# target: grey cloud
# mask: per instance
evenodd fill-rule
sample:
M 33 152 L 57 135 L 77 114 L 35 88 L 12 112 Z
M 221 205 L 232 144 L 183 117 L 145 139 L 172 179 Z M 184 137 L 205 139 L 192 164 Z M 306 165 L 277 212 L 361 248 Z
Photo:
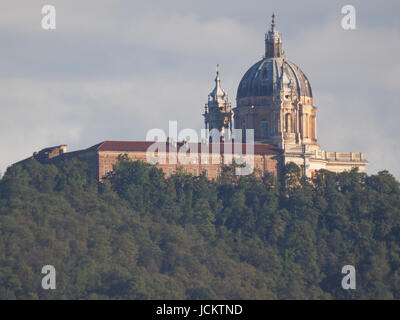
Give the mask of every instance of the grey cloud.
M 357 10 L 358 30 L 346 32 L 340 28 L 342 1 L 272 1 L 256 0 L 241 2 L 207 0 L 203 1 L 170 0 L 166 1 L 51 1 L 57 7 L 57 31 L 47 32 L 40 29 L 40 10 L 42 1 L 3 1 L 0 5 L 0 39 L 3 45 L 0 55 L 0 147 L 6 151 L 0 158 L 0 170 L 39 149 L 51 145 L 68 143 L 70 150 L 87 147 L 105 139 L 144 139 L 147 130 L 156 127 L 167 129 L 169 119 L 178 120 L 180 128 L 189 127 L 199 130 L 203 125 L 202 114 L 207 95 L 212 90 L 215 64 L 221 64 L 222 84 L 233 102 L 240 79 L 246 70 L 262 56 L 264 48 L 263 37 L 273 11 L 277 14 L 277 27 L 282 33 L 287 57 L 301 67 L 310 80 L 318 110 L 318 135 L 323 148 L 334 151 L 365 151 L 370 162 L 368 172 L 387 169 L 400 177 L 397 161 L 399 155 L 397 122 L 400 115 L 397 99 L 400 65 L 397 61 L 400 52 L 398 10 L 400 6 L 397 1 L 352 1 Z

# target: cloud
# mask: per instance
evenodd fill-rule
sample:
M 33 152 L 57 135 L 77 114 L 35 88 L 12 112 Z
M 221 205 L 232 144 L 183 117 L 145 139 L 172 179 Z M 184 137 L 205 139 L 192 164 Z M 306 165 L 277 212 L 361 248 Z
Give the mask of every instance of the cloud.
M 0 159 L 0 166 L 3 172 L 9 164 L 27 157 L 36 151 L 48 146 L 68 143 L 69 149 L 86 148 L 106 139 L 144 139 L 147 131 L 153 128 L 162 128 L 167 131 L 168 120 L 177 120 L 180 127 L 198 127 L 200 117 L 201 104 L 196 104 L 203 96 L 199 90 L 200 84 L 186 81 L 175 74 L 164 74 L 155 79 L 151 77 L 133 77 L 117 81 L 103 80 L 89 82 L 83 81 L 61 82 L 38 82 L 27 79 L 1 80 L 0 85 L 3 91 L 0 97 L 3 117 L 0 118 L 1 137 L 0 142 L 0 148 L 8 151 L 3 153 Z M 194 114 L 192 110 L 199 110 L 199 114 Z
M 369 88 L 391 90 L 399 90 L 400 82 L 395 77 L 400 67 L 396 60 L 400 53 L 400 30 L 389 28 L 363 26 L 351 31 L 343 30 L 337 20 L 326 22 L 321 27 L 304 30 L 293 41 L 286 44 L 290 55 L 301 61 L 307 68 L 313 72 L 314 81 L 321 84 L 352 90 Z
M 256 32 L 232 19 L 224 17 L 202 20 L 193 15 L 182 15 L 174 14 L 167 16 L 148 15 L 140 17 L 131 21 L 128 28 L 124 30 L 124 40 L 129 43 L 175 53 L 183 53 L 199 55 L 210 54 L 214 55 L 219 53 L 234 55 L 240 55 L 259 40 Z M 239 38 L 241 45 L 238 45 Z
M 400 111 L 397 95 L 400 89 L 400 82 L 397 75 L 400 65 L 396 58 L 400 55 L 400 31 L 392 28 L 374 27 L 363 26 L 353 31 L 346 31 L 341 28 L 338 20 L 327 21 L 318 28 L 304 30 L 292 41 L 285 43 L 287 50 L 287 56 L 299 64 L 308 77 L 313 88 L 314 102 L 318 108 L 318 130 L 319 140 L 323 148 L 335 151 L 364 151 L 369 162 L 367 170 L 370 174 L 387 168 L 399 178 L 400 172 L 396 163 L 400 153 L 399 148 L 395 147 L 399 136 L 397 130 Z
M 140 1 L 69 1 L 53 0 L 57 13 L 57 29 L 53 32 L 42 31 L 40 27 L 42 1 L 2 1 L 0 5 L 0 39 L 3 45 L 0 54 L 0 147 L 5 150 L 0 158 L 0 170 L 46 146 L 67 143 L 70 150 L 85 148 L 106 139 L 144 139 L 147 130 L 157 127 L 166 129 L 170 120 L 178 120 L 178 126 L 199 129 L 203 126 L 202 114 L 207 97 L 213 86 L 214 70 L 216 63 L 221 64 L 222 85 L 229 95 L 233 104 L 238 84 L 245 71 L 262 56 L 264 49 L 263 39 L 272 11 L 277 12 L 277 26 L 282 32 L 287 57 L 301 67 L 310 80 L 318 110 L 318 135 L 322 148 L 333 151 L 364 151 L 370 163 L 367 168 L 370 173 L 386 168 L 400 177 L 400 170 L 397 165 L 399 133 L 397 129 L 400 109 L 397 101 L 400 43 L 397 12 L 398 2 L 390 1 L 377 5 L 360 1 L 353 1 L 357 11 L 358 30 L 345 32 L 340 26 L 340 2 L 329 2 L 324 5 L 312 0 L 300 3 L 290 1 L 270 2 L 259 0 L 237 3 L 225 0 L 194 2 L 177 0 L 144 2 Z

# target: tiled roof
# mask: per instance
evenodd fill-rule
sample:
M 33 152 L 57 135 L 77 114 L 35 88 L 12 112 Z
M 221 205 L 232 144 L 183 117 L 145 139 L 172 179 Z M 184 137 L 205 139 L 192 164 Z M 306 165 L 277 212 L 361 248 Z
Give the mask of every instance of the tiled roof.
M 100 151 L 147 151 L 148 147 L 154 142 L 140 141 L 105 141 L 98 145 L 97 150 Z
M 154 142 L 150 141 L 105 141 L 95 145 L 88 149 L 89 150 L 106 151 L 135 152 L 146 152 L 148 149 Z M 282 150 L 278 147 L 273 145 L 267 144 L 263 144 L 256 143 L 254 146 L 254 154 L 279 154 Z M 192 151 L 196 150 L 201 151 L 202 143 L 188 143 Z M 213 147 L 218 149 L 218 144 L 212 143 L 207 144 L 203 144 L 203 148 L 208 148 L 209 152 L 212 152 Z M 176 147 L 172 145 L 165 142 L 166 151 L 176 151 Z M 228 143 L 220 143 L 220 152 L 223 153 L 227 144 Z M 246 144 L 241 142 L 242 153 L 245 154 L 246 152 Z M 178 151 L 182 146 L 183 141 L 177 144 Z M 235 143 L 233 150 L 237 145 Z

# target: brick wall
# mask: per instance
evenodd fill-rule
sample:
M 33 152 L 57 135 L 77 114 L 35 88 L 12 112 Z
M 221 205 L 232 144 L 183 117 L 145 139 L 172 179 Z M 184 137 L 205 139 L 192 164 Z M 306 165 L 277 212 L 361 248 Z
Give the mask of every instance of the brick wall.
M 223 165 L 222 159 L 219 164 L 213 164 L 210 156 L 208 162 L 209 163 L 201 163 L 200 156 L 199 154 L 196 158 L 195 163 L 191 162 L 187 164 L 175 163 L 169 163 L 168 154 L 165 155 L 166 163 L 157 163 L 157 167 L 162 169 L 166 177 L 176 172 L 180 168 L 193 175 L 200 175 L 204 171 L 211 180 L 217 177 Z M 100 181 L 108 172 L 113 171 L 113 166 L 117 163 L 119 154 L 127 154 L 129 158 L 134 161 L 137 160 L 147 162 L 146 153 L 144 152 L 126 152 L 104 151 L 100 151 L 98 154 L 98 176 Z M 276 176 L 278 172 L 279 160 L 278 156 L 274 155 L 260 155 L 256 154 L 254 157 L 254 167 L 264 172 L 266 171 L 271 172 Z M 164 156 L 160 154 L 159 156 Z

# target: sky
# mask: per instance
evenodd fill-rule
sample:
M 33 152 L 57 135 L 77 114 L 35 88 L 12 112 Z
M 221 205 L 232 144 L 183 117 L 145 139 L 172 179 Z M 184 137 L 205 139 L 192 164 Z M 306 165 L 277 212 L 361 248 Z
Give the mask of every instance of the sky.
M 322 149 L 329 151 L 364 152 L 368 161 L 367 172 L 371 174 L 386 169 L 400 179 L 399 119 L 400 109 L 398 95 L 400 91 L 400 36 L 399 1 L 295 1 L 161 0 L 138 1 L 132 0 L 67 0 L 3 0 L 0 4 L 0 170 L 3 174 L 8 166 L 48 146 L 67 144 L 70 151 L 86 148 L 105 140 L 144 140 L 148 131 L 153 128 L 168 129 L 168 120 L 177 120 L 179 129 L 192 128 L 198 131 L 205 125 L 202 115 L 207 98 L 214 86 L 215 66 L 219 64 L 223 87 L 234 106 L 237 88 L 242 75 L 264 55 L 264 33 L 269 29 L 272 12 L 276 15 L 276 28 L 281 32 L 286 57 L 300 67 L 310 80 L 317 112 L 317 136 Z M 344 30 L 341 25 L 343 5 L 352 4 L 356 10 L 356 30 Z M 56 30 L 42 29 L 42 7 L 48 3 L 56 8 Z

